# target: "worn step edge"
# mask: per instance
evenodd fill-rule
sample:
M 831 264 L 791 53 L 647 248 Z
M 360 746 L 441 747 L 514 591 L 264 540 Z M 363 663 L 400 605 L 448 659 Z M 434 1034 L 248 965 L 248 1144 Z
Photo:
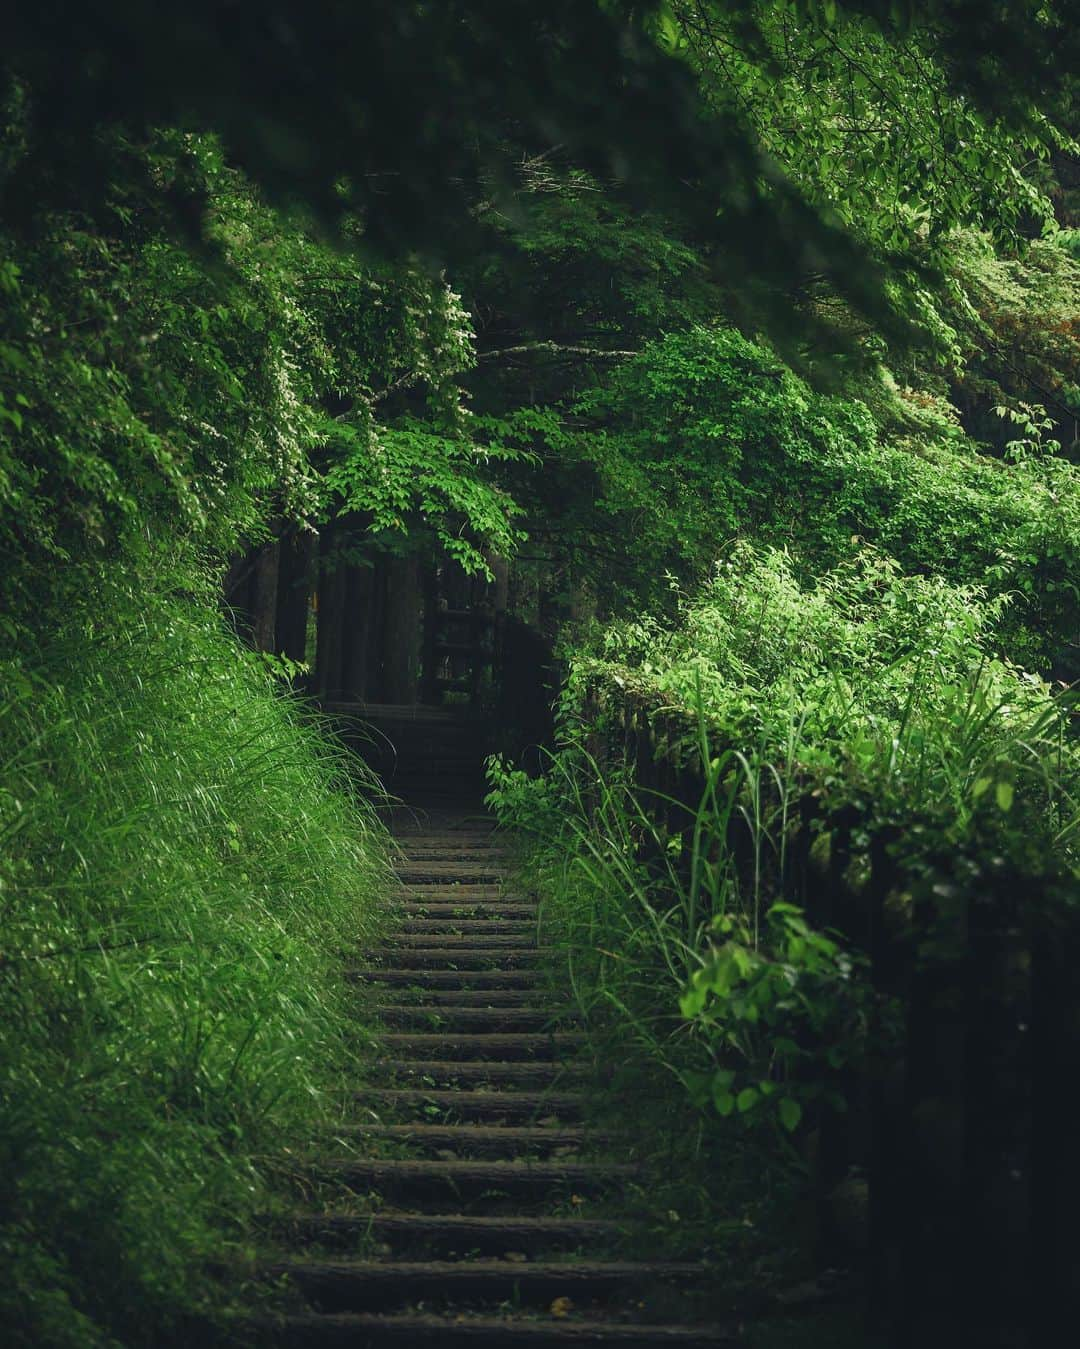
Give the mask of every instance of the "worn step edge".
M 397 935 L 437 935 L 442 936 L 491 935 L 520 936 L 535 933 L 536 923 L 521 919 L 508 919 L 498 915 L 485 918 L 409 917 L 396 928 Z
M 578 1302 L 604 1298 L 632 1283 L 637 1291 L 659 1283 L 684 1285 L 707 1278 L 708 1266 L 697 1264 L 630 1261 L 514 1262 L 495 1260 L 431 1261 L 309 1261 L 300 1259 L 277 1263 L 266 1272 L 273 1278 L 286 1277 L 321 1306 L 333 1311 L 372 1310 L 422 1299 L 503 1299 L 509 1297 L 536 1302 L 569 1295 Z
M 463 843 L 456 840 L 426 844 L 399 845 L 400 851 L 399 865 L 406 866 L 424 865 L 431 862 L 448 864 L 489 865 L 500 868 L 514 857 L 511 850 L 486 843 Z
M 610 1136 L 597 1131 L 589 1132 L 582 1126 L 487 1126 L 471 1124 L 362 1124 L 349 1127 L 348 1135 L 404 1142 L 416 1147 L 458 1150 L 468 1153 L 482 1152 L 487 1156 L 493 1151 L 536 1148 L 580 1148 L 589 1144 L 606 1142 Z
M 254 1327 L 260 1335 L 259 1343 L 279 1349 L 476 1349 L 515 1349 L 522 1345 L 537 1349 L 581 1349 L 592 1344 L 613 1349 L 659 1349 L 668 1344 L 684 1349 L 711 1349 L 715 1345 L 735 1343 L 741 1337 L 737 1327 L 629 1325 L 592 1320 L 534 1320 L 479 1317 L 468 1319 L 407 1314 L 397 1316 L 372 1313 L 342 1313 L 334 1315 L 292 1316 L 279 1321 L 262 1320 Z
M 537 992 L 531 987 L 516 989 L 446 989 L 429 987 L 424 989 L 424 1000 L 405 1004 L 393 1004 L 412 1009 L 425 1009 L 434 1011 L 531 1009 L 537 1002 Z M 548 1014 L 554 1020 L 563 1009 L 569 1014 L 573 1009 L 556 1002 Z
M 409 1005 L 381 1005 L 374 1009 L 383 1024 L 390 1026 L 412 1026 L 416 1028 L 442 1031 L 539 1032 L 549 1028 L 558 1018 L 546 1010 L 527 1005 L 498 1007 L 476 1006 L 451 1006 L 420 1002 Z
M 314 1164 L 316 1170 L 351 1187 L 445 1195 L 491 1191 L 517 1195 L 547 1196 L 561 1188 L 596 1192 L 638 1174 L 636 1167 L 630 1164 L 517 1160 L 512 1161 L 328 1159 Z
M 536 1093 L 499 1091 L 436 1090 L 401 1088 L 403 1089 L 369 1089 L 355 1093 L 355 1100 L 361 1105 L 379 1104 L 399 1108 L 412 1106 L 423 1107 L 433 1105 L 469 1119 L 498 1118 L 529 1119 L 550 1117 L 575 1119 L 583 1113 L 585 1098 L 581 1093 L 552 1092 Z
M 463 1061 L 440 1060 L 377 1061 L 373 1066 L 384 1072 L 388 1071 L 407 1078 L 430 1077 L 436 1081 L 483 1082 L 493 1084 L 526 1084 L 555 1083 L 565 1078 L 581 1078 L 589 1071 L 584 1064 L 559 1064 L 548 1060 L 520 1061 Z
M 468 987 L 472 989 L 534 988 L 542 985 L 545 981 L 542 971 L 530 969 L 427 970 L 414 968 L 387 967 L 383 968 L 354 968 L 346 971 L 346 978 L 359 982 L 383 983 L 439 989 Z
M 415 947 L 394 946 L 385 948 L 387 957 L 395 962 L 395 967 L 405 969 L 443 968 L 454 969 L 480 968 L 492 972 L 521 965 L 536 965 L 554 957 L 554 948 L 493 947 L 481 950 L 461 950 L 445 945 L 439 946 Z
M 395 868 L 399 881 L 404 885 L 440 883 L 455 881 L 465 884 L 482 884 L 497 885 L 505 874 L 502 867 L 483 864 L 443 863 L 432 862 L 400 865 Z
M 530 1252 L 547 1249 L 563 1249 L 618 1240 L 623 1230 L 618 1223 L 601 1220 L 578 1218 L 473 1216 L 456 1214 L 434 1215 L 423 1213 L 379 1213 L 371 1216 L 298 1214 L 289 1221 L 289 1230 L 295 1239 L 330 1245 L 372 1239 L 389 1244 L 429 1243 L 433 1246 L 498 1253 L 509 1251 Z
M 456 920 L 483 921 L 500 920 L 523 921 L 534 920 L 539 913 L 539 905 L 520 901 L 509 901 L 502 903 L 492 900 L 469 900 L 453 901 L 441 900 L 428 902 L 410 899 L 401 903 L 401 912 L 411 920 L 420 920 L 434 922 L 452 922 Z
M 583 1046 L 586 1040 L 584 1033 L 571 1031 L 515 1034 L 448 1031 L 434 1033 L 402 1032 L 379 1034 L 380 1049 L 411 1058 L 437 1051 L 444 1060 L 461 1058 L 465 1060 L 494 1058 L 509 1062 L 524 1059 L 552 1059 Z
M 477 885 L 469 884 L 448 885 L 428 884 L 415 886 L 399 885 L 396 889 L 396 897 L 402 900 L 428 904 L 447 903 L 498 903 L 504 900 L 513 903 L 526 902 L 521 895 L 508 891 L 500 884 Z
M 498 950 L 505 949 L 532 949 L 529 937 L 535 933 L 534 925 L 526 924 L 526 932 L 500 931 L 501 924 L 495 919 L 491 924 L 483 924 L 484 930 L 477 932 L 470 931 L 456 932 L 453 923 L 442 923 L 436 931 L 411 932 L 407 924 L 395 930 L 390 939 L 393 949 L 406 950 L 419 949 L 459 952 Z

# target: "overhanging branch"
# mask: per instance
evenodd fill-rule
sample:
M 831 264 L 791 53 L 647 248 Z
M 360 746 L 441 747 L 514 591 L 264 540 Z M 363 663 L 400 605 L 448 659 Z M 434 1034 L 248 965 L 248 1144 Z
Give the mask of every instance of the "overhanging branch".
M 566 345 L 551 341 L 538 341 L 478 353 L 478 360 L 482 361 L 503 357 L 544 353 L 560 356 L 580 356 L 602 359 L 625 359 L 640 355 L 638 350 L 615 350 L 579 345 Z

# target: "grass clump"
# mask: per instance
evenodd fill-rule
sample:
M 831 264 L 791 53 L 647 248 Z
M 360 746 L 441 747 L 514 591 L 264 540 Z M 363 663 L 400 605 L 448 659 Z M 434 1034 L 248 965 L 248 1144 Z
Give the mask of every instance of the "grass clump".
M 317 1128 L 338 1115 L 341 1071 L 355 1053 L 355 1034 L 340 972 L 343 952 L 371 940 L 378 930 L 386 870 L 383 829 L 348 777 L 346 763 L 255 655 L 239 646 L 216 610 L 212 585 L 157 560 L 152 570 L 74 569 L 42 606 L 13 620 L 0 709 L 0 901 L 3 936 L 0 977 L 0 1249 L 7 1272 L 0 1291 L 0 1322 L 8 1345 L 91 1346 L 189 1344 L 192 1319 L 214 1322 L 229 1309 L 236 1270 L 248 1260 L 252 1215 L 272 1204 L 277 1181 Z M 220 1284 L 211 1272 L 224 1264 L 232 1276 Z

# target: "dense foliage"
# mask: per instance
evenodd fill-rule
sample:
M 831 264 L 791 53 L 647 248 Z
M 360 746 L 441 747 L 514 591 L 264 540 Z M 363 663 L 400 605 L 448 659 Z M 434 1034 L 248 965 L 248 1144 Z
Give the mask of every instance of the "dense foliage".
M 76 573 L 42 615 L 33 650 L 3 660 L 0 893 L 4 911 L 4 949 L 0 967 L 0 1133 L 4 1179 L 0 1241 L 6 1273 L 0 1307 L 8 1344 L 85 1346 L 189 1341 L 207 1335 L 191 1318 L 222 1311 L 237 1295 L 206 1276 L 212 1264 L 241 1271 L 250 1248 L 252 1218 L 274 1204 L 274 1174 L 338 1113 L 340 1071 L 358 1049 L 340 976 L 342 955 L 378 931 L 384 890 L 382 827 L 346 786 L 346 764 L 271 686 L 273 677 L 256 655 L 241 650 L 215 610 L 213 585 L 157 555 L 153 581 L 104 568 Z
M 687 1044 L 661 1033 L 681 990 L 684 1015 L 696 1017 L 719 1058 L 720 1109 L 729 1112 L 732 1083 L 765 1090 L 787 1120 L 798 1120 L 788 1057 L 806 1058 L 806 1016 L 822 1055 L 855 1054 L 838 1030 L 850 1000 L 851 958 L 809 931 L 782 891 L 783 857 L 800 827 L 799 804 L 812 799 L 823 812 L 855 808 L 865 848 L 875 833 L 901 825 L 891 853 L 908 876 L 933 871 L 946 851 L 1032 874 L 1080 877 L 1080 756 L 1068 729 L 1069 707 L 1045 682 L 1002 659 L 988 646 L 1003 602 L 939 578 L 903 575 L 896 562 L 871 548 L 811 583 L 799 582 L 787 554 L 738 545 L 699 594 L 680 602 L 678 625 L 650 619 L 608 626 L 575 655 L 563 699 L 564 739 L 551 780 L 535 783 L 495 766 L 493 802 L 509 821 L 540 836 L 558 924 L 567 928 L 577 959 L 602 965 L 585 987 L 606 989 L 609 1004 L 697 1091 L 701 1070 Z M 700 801 L 685 802 L 694 823 L 669 835 L 650 818 L 658 807 L 610 762 L 599 808 L 589 786 L 599 770 L 588 748 L 609 724 L 610 710 L 625 706 L 674 711 L 683 729 L 661 749 L 673 758 L 706 756 L 710 765 Z M 740 873 L 727 836 L 732 816 L 745 818 L 754 836 L 754 874 Z M 769 1004 L 768 1034 L 758 1026 L 765 1004 L 741 1008 L 732 990 L 745 983 Z M 783 971 L 820 988 L 784 1004 L 798 983 L 756 984 Z M 642 830 L 665 862 L 657 871 L 642 864 Z M 729 1054 L 733 1046 L 748 1062 L 749 1082 Z M 625 923 L 638 935 L 628 946 L 618 932 Z
M 218 586 L 227 565 L 272 539 L 323 536 L 326 567 L 393 553 L 451 558 L 473 573 L 510 558 L 519 614 L 562 645 L 567 745 L 541 780 L 495 768 L 499 810 L 541 837 L 551 929 L 572 953 L 578 997 L 674 1070 L 693 1101 L 798 1130 L 825 1044 L 856 1057 L 864 1024 L 858 958 L 771 892 L 724 869 L 720 817 L 748 814 L 765 851 L 784 847 L 784 825 L 755 812 L 779 784 L 906 829 L 914 856 L 1005 857 L 1025 874 L 1073 874 L 1078 769 L 1065 706 L 1052 692 L 1077 674 L 1080 376 L 1074 24 L 1063 6 L 675 0 L 489 0 L 188 6 L 183 19 L 123 0 L 82 10 L 49 1 L 18 10 L 0 53 L 0 693 L 1 1145 L 5 1153 L 2 1314 L 29 1344 L 162 1344 L 229 1300 L 207 1270 L 236 1263 L 296 1139 L 334 1118 L 333 1077 L 354 1034 L 338 984 L 340 952 L 376 929 L 384 843 L 361 784 L 274 675 L 303 669 L 248 652 L 220 616 Z M 680 708 L 709 768 L 692 865 L 628 779 L 589 756 L 612 708 L 635 701 Z M 806 992 L 792 1026 L 782 981 Z M 604 686 L 606 711 L 582 695 Z

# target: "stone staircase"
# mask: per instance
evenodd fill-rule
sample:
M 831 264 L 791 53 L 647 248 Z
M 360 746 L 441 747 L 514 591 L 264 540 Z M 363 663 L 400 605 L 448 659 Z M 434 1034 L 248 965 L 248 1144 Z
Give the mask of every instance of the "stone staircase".
M 637 1168 L 619 1156 L 618 1140 L 588 1125 L 587 1095 L 596 1077 L 582 1053 L 584 1037 L 568 1023 L 544 968 L 550 954 L 537 945 L 535 906 L 504 887 L 507 859 L 484 817 L 444 811 L 400 821 L 402 922 L 378 961 L 353 973 L 378 1004 L 384 1033 L 374 1082 L 357 1087 L 356 1153 L 319 1167 L 322 1193 L 332 1195 L 326 1211 L 299 1215 L 291 1227 L 295 1254 L 278 1266 L 309 1307 L 270 1325 L 259 1342 L 296 1347 L 508 1349 L 512 1346 L 716 1346 L 736 1338 L 728 1327 L 699 1324 L 671 1307 L 708 1287 L 710 1272 L 702 1263 L 625 1259 L 619 1254 L 632 1221 L 622 1197 Z M 349 1213 L 356 1196 L 378 1196 L 369 1213 Z

